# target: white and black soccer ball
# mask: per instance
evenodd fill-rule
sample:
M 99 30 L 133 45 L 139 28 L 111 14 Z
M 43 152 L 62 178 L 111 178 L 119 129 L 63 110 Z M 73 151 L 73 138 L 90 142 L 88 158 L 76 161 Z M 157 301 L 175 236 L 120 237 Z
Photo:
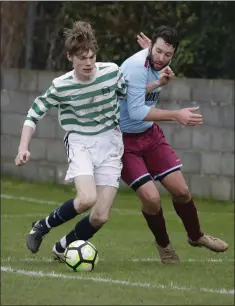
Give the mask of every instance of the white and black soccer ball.
M 73 242 L 66 248 L 64 255 L 65 261 L 65 262 L 73 271 L 77 272 L 79 271 L 84 272 L 84 271 L 88 272 L 93 270 L 99 261 L 98 252 L 94 245 L 87 241 L 82 240 L 78 240 Z

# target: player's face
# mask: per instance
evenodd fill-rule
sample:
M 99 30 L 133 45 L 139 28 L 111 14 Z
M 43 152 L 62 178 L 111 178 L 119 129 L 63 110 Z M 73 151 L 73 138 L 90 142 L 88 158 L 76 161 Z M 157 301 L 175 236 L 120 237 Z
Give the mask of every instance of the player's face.
M 94 76 L 96 69 L 95 62 L 96 64 L 96 55 L 93 51 L 89 50 L 89 53 L 85 52 L 81 54 L 77 55 L 68 55 L 68 59 L 72 62 L 77 76 L 80 80 L 88 80 L 92 78 Z
M 174 48 L 173 46 L 166 43 L 163 38 L 158 38 L 153 46 L 151 54 L 152 63 L 155 69 L 157 70 L 161 70 L 161 68 L 165 67 L 171 60 L 174 54 Z

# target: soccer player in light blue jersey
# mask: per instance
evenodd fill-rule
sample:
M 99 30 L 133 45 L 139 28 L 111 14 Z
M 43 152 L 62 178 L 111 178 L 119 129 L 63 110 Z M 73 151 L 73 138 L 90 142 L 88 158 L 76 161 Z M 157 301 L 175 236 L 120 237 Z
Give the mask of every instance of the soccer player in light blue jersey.
M 169 111 L 155 108 L 162 86 L 164 86 L 173 78 L 174 74 L 169 65 L 178 47 L 179 41 L 177 31 L 172 27 L 164 26 L 157 28 L 151 41 L 143 35 L 138 37 L 139 44 L 143 47 L 146 41 L 148 47 L 130 57 L 122 64 L 121 69 L 127 84 L 127 96 L 120 101 L 120 126 L 123 133 L 124 147 L 122 178 L 136 193 L 142 204 L 142 213 L 155 238 L 156 243 L 162 263 L 169 264 L 180 263 L 179 259 L 169 240 L 160 200 L 160 194 L 153 181 L 159 180 L 172 196 L 173 205 L 177 214 L 181 218 L 188 236 L 188 242 L 193 246 L 203 246 L 215 252 L 222 252 L 227 250 L 228 244 L 218 238 L 211 237 L 201 232 L 200 225 L 195 205 L 181 170 L 181 161 L 175 152 L 167 142 L 163 132 L 157 123 L 159 121 L 177 121 L 186 126 L 202 125 L 202 115 L 195 113 L 198 107 Z M 150 93 L 146 93 L 146 87 Z

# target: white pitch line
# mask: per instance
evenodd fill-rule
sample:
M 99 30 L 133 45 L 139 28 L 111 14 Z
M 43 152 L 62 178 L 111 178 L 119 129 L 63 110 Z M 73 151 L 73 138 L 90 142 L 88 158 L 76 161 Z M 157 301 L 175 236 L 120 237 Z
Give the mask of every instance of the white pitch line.
M 7 194 L 1 194 L 1 198 L 6 199 L 13 200 L 17 200 L 34 203 L 41 204 L 43 204 L 55 206 L 59 206 L 64 203 L 60 202 L 43 200 L 32 198 L 25 197 L 19 196 L 15 196 Z M 130 209 L 124 209 L 112 208 L 111 211 L 124 215 L 141 215 L 141 212 Z M 207 212 L 199 211 L 199 214 L 204 214 L 217 215 L 219 214 L 232 216 L 233 213 L 234 215 L 234 212 L 211 212 Z M 167 212 L 166 210 L 165 214 L 175 214 L 175 212 L 173 211 Z
M 2 258 L 1 261 L 2 262 L 39 262 L 37 263 L 42 262 L 55 262 L 55 260 L 51 258 L 45 257 L 38 258 L 30 257 L 21 258 L 13 257 L 10 256 L 6 258 Z
M 36 258 L 32 257 L 18 258 L 9 256 L 9 257 L 0 259 L 3 262 L 54 262 L 54 259 L 48 257 L 44 257 Z M 223 263 L 234 262 L 234 259 L 225 259 L 219 258 L 213 259 L 215 258 L 197 259 L 190 258 L 188 259 L 181 259 L 180 262 L 188 263 L 186 262 L 193 263 Z M 160 262 L 160 259 L 156 258 L 135 258 L 131 259 L 126 259 L 120 261 L 139 262 Z M 100 259 L 100 261 L 105 261 L 104 259 Z
M 219 289 L 205 288 L 185 287 L 176 285 L 171 282 L 169 285 L 157 284 L 148 283 L 134 282 L 123 280 L 116 279 L 87 276 L 75 276 L 64 274 L 55 273 L 55 272 L 34 271 L 18 269 L 15 269 L 9 266 L 2 266 L 1 269 L 2 272 L 10 273 L 28 276 L 43 277 L 49 278 L 68 279 L 85 281 L 89 281 L 109 284 L 126 286 L 155 289 L 170 290 L 186 291 L 187 292 L 198 291 L 226 295 L 234 295 L 234 289 L 227 289 L 223 288 Z
M 19 196 L 14 196 L 6 194 L 1 194 L 1 198 L 11 200 L 17 200 L 34 203 L 41 204 L 56 206 L 59 206 L 64 203 L 62 203 L 54 201 L 41 200 L 39 199 L 31 198 Z M 140 215 L 142 214 L 138 211 L 131 210 L 125 209 L 120 209 L 112 208 L 113 213 L 114 212 L 117 212 L 124 215 Z
M 61 204 L 62 203 L 60 203 L 53 201 L 48 201 L 32 198 L 25 197 L 19 196 L 14 196 L 6 194 L 1 194 L 1 198 L 6 199 L 18 200 L 28 202 L 34 202 L 39 204 L 43 204 L 57 206 Z
M 199 263 L 197 262 L 206 263 L 210 263 L 208 262 L 214 263 L 212 262 L 219 263 L 234 262 L 234 259 L 225 259 L 219 258 L 213 259 L 215 258 L 200 259 L 196 259 L 191 258 L 187 259 L 180 259 L 180 262 L 192 262 Z M 156 258 L 133 258 L 135 259 L 131 259 L 131 261 L 136 262 L 160 262 L 160 259 Z
M 36 213 L 32 214 L 1 214 L 1 218 L 17 218 L 32 217 L 36 217 L 40 216 L 38 217 L 43 216 L 41 217 L 45 216 L 45 213 Z

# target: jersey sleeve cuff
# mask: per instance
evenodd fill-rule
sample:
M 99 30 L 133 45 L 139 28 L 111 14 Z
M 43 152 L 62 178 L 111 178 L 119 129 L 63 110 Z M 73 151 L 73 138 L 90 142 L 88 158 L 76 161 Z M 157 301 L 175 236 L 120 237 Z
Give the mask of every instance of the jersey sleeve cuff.
M 151 109 L 151 107 L 145 105 L 142 109 L 141 111 L 141 115 L 139 120 L 144 121 L 144 119 L 147 115 Z
M 24 123 L 24 126 L 28 126 L 34 129 L 35 130 L 36 129 L 36 125 L 32 120 L 26 119 Z

